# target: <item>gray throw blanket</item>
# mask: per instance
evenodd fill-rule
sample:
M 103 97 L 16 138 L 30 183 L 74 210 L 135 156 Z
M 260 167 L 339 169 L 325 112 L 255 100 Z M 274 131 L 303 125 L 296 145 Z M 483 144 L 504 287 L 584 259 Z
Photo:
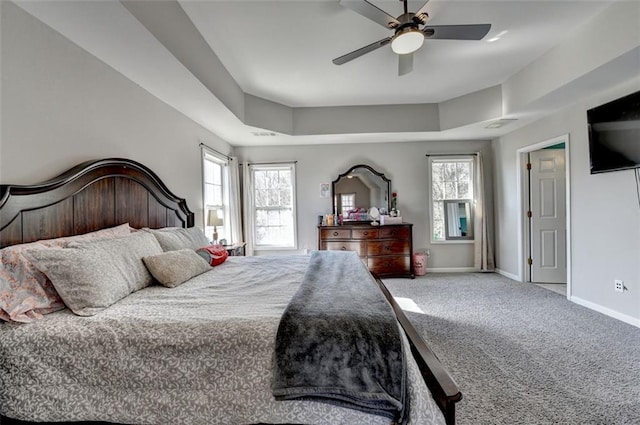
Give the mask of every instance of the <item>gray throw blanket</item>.
M 277 400 L 309 399 L 331 403 L 391 418 L 398 422 L 404 422 L 406 396 L 406 366 L 400 332 L 395 315 L 364 264 L 354 252 L 328 251 L 313 251 L 301 285 L 283 314 L 278 329 L 276 342 L 273 393 Z

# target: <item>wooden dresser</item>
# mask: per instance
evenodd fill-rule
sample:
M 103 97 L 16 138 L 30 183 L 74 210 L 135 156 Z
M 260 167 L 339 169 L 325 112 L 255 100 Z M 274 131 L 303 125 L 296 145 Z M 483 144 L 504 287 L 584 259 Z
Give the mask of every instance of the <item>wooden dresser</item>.
M 408 223 L 390 225 L 374 226 L 366 224 L 331 226 L 318 226 L 318 249 L 323 250 L 344 250 L 357 252 L 372 273 L 380 277 L 415 277 L 413 270 L 412 257 L 412 224 Z

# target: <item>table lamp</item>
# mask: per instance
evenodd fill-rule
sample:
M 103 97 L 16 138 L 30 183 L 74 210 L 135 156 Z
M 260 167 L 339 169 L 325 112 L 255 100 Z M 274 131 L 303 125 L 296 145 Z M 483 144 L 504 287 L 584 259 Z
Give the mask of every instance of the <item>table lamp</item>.
M 218 239 L 217 226 L 222 226 L 223 224 L 223 220 L 222 218 L 218 216 L 218 210 L 209 210 L 207 218 L 207 225 L 209 226 L 213 226 L 214 228 L 212 238 L 213 242 L 216 243 Z

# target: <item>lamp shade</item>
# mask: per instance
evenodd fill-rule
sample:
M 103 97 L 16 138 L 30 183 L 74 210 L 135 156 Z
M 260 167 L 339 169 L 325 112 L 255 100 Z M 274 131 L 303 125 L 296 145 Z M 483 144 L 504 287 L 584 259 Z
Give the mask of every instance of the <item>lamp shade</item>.
M 391 49 L 397 54 L 409 54 L 419 49 L 422 45 L 424 41 L 424 35 L 422 31 L 414 28 L 408 28 L 398 32 L 393 38 L 391 42 Z
M 210 226 L 222 226 L 223 224 L 223 220 L 218 214 L 218 210 L 210 210 L 208 211 L 207 220 L 207 225 Z

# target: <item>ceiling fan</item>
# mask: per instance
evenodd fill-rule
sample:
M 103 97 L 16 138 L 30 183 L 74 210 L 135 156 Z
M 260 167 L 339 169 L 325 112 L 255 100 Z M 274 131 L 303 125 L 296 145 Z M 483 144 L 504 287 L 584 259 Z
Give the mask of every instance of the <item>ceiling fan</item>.
M 337 65 L 341 65 L 390 43 L 393 51 L 399 55 L 399 75 L 405 75 L 413 70 L 413 53 L 421 47 L 425 38 L 432 39 L 481 40 L 489 31 L 492 24 L 440 25 L 425 25 L 429 17 L 426 11 L 427 2 L 415 13 L 408 12 L 407 0 L 398 0 L 404 3 L 404 13 L 396 18 L 366 0 L 354 2 L 355 1 L 339 1 L 346 7 L 379 24 L 386 28 L 394 31 L 394 35 L 375 42 L 334 59 L 332 62 Z

